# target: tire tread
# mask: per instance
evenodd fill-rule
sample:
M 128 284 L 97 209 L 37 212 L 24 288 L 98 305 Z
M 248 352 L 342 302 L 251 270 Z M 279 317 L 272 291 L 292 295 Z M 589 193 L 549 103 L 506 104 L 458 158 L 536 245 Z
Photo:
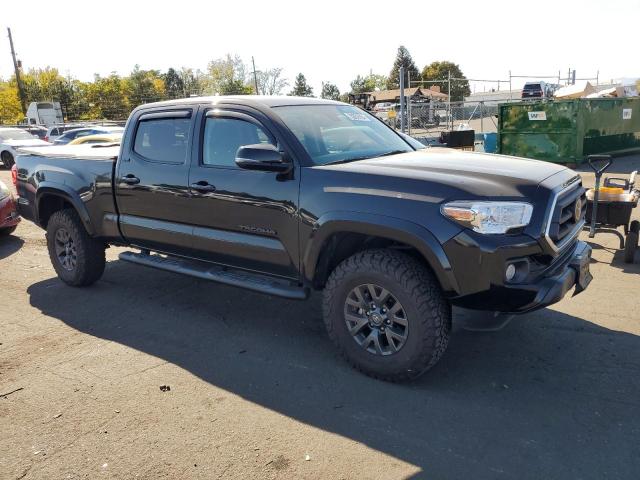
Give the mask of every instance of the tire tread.
M 451 328 L 451 307 L 444 297 L 437 281 L 429 270 L 410 255 L 392 249 L 378 249 L 359 252 L 346 259 L 334 269 L 326 283 L 323 298 L 323 309 L 325 325 L 329 336 L 344 358 L 356 369 L 372 377 L 387 381 L 397 382 L 415 379 L 435 365 L 444 353 L 448 345 Z M 418 321 L 422 322 L 424 334 L 421 339 L 421 347 L 417 356 L 410 361 L 411 367 L 400 373 L 385 375 L 365 368 L 353 360 L 342 347 L 331 320 L 331 314 L 337 290 L 348 275 L 361 271 L 371 271 L 384 272 L 398 281 L 413 300 L 420 315 Z

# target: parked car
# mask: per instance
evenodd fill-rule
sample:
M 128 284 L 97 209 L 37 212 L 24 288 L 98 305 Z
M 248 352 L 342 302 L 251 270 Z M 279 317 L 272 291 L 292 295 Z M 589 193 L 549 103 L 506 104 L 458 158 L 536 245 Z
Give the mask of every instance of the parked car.
M 585 191 L 578 174 L 562 165 L 526 159 L 435 148 L 416 150 L 405 138 L 367 112 L 340 102 L 309 98 L 257 96 L 187 98 L 142 105 L 131 112 L 121 146 L 52 153 L 24 151 L 18 158 L 18 213 L 45 229 L 50 259 L 61 281 L 73 286 L 90 286 L 104 274 L 106 246 L 116 244 L 134 249 L 120 253 L 121 260 L 292 299 L 306 299 L 312 289 L 323 291 L 323 318 L 330 337 L 349 362 L 363 372 L 382 379 L 403 380 L 415 378 L 434 365 L 445 352 L 451 331 L 451 305 L 489 311 L 521 313 L 543 308 L 560 300 L 571 290 L 579 294 L 591 281 L 589 266 L 591 247 L 577 238 L 584 224 Z
M 522 90 L 521 97 L 522 99 L 535 98 L 549 98 L 553 97 L 554 92 L 559 88 L 559 85 L 550 83 L 543 81 L 538 81 L 534 82 L 527 82 L 524 86 Z
M 47 128 L 42 126 L 33 126 L 23 125 L 25 126 L 20 126 L 18 127 L 26 131 L 36 138 L 47 141 L 45 139 L 45 137 L 47 132 Z
M 8 186 L 4 182 L 0 181 L 0 238 L 8 235 L 14 232 L 20 220 L 20 218 L 17 212 L 13 195 Z
M 118 133 L 122 134 L 125 128 L 116 126 L 92 126 L 90 127 L 85 127 L 68 130 L 58 137 L 53 143 L 56 145 L 62 145 L 67 144 L 78 137 L 101 134 L 114 134 Z
M 95 135 L 80 136 L 68 143 L 68 145 L 93 144 L 99 144 L 103 143 L 108 144 L 119 144 L 122 138 L 122 134 L 97 134 Z
M 70 125 L 54 125 L 49 127 L 45 136 L 44 140 L 52 143 L 67 130 L 82 128 L 86 126 L 82 124 L 72 124 Z
M 17 148 L 28 146 L 46 146 L 50 144 L 35 137 L 24 129 L 18 128 L 0 128 L 0 159 L 5 168 L 9 169 L 13 166 L 17 152 Z

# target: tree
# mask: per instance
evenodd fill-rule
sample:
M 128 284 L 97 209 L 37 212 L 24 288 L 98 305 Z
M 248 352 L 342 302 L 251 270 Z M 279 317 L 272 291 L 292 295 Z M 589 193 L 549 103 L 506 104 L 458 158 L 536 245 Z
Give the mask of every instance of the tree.
M 133 107 L 130 102 L 130 88 L 131 82 L 118 76 L 114 71 L 107 77 L 102 77 L 96 74 L 93 82 L 85 84 L 83 90 L 82 95 L 86 103 L 86 112 L 80 117 L 83 119 L 97 119 L 101 118 L 112 119 L 126 119 Z
M 164 82 L 166 94 L 168 98 L 173 99 L 185 97 L 185 87 L 184 82 L 182 78 L 175 69 L 169 67 L 167 73 L 163 74 L 162 78 Z
M 322 84 L 321 98 L 326 99 L 335 100 L 339 100 L 340 96 L 340 92 L 337 86 L 332 83 L 328 82 Z
M 204 75 L 199 69 L 194 72 L 193 69 L 183 67 L 180 73 L 180 77 L 184 87 L 185 96 L 189 96 L 194 95 L 198 96 L 203 94 L 205 89 Z
M 142 104 L 161 100 L 165 98 L 165 84 L 158 70 L 141 70 L 139 65 L 135 65 L 130 75 L 127 80 L 129 93 L 128 91 L 129 102 L 132 108 Z
M 357 77 L 350 83 L 351 89 L 351 93 L 356 94 L 367 92 L 365 80 L 365 78 L 359 75 L 357 75 Z
M 313 97 L 313 88 L 307 84 L 305 76 L 300 72 L 296 77 L 293 89 L 289 94 L 290 96 Z
M 206 84 L 206 89 L 208 93 L 216 95 L 247 94 L 253 93 L 253 86 L 247 83 L 246 66 L 238 55 L 227 54 L 225 57 L 214 60 L 210 62 L 207 69 Z
M 363 77 L 359 75 L 351 82 L 351 89 L 352 93 L 357 94 L 366 92 L 370 92 L 378 90 L 382 90 L 386 88 L 388 79 L 386 76 L 371 73 L 367 76 Z
M 436 61 L 424 67 L 422 74 L 422 80 L 429 81 L 437 80 L 437 82 L 428 84 L 427 86 L 435 85 L 440 86 L 441 92 L 448 93 L 448 78 L 450 73 L 451 78 L 460 79 L 464 80 L 451 80 L 451 101 L 462 101 L 466 96 L 470 95 L 470 89 L 468 81 L 457 64 L 447 61 Z
M 420 77 L 420 73 L 413 60 L 408 50 L 404 46 L 400 46 L 397 51 L 397 55 L 387 81 L 387 89 L 397 89 L 400 87 L 399 74 L 400 67 L 404 67 L 405 75 L 405 87 L 408 88 L 410 87 L 409 83 L 406 79 L 418 80 Z
M 22 119 L 23 113 L 19 99 L 18 90 L 15 82 L 7 81 L 9 82 L 0 81 L 0 124 L 6 123 L 13 124 Z
M 265 95 L 280 95 L 283 89 L 287 87 L 290 83 L 285 79 L 281 77 L 283 68 L 274 68 L 263 71 L 256 72 L 258 85 L 259 93 Z

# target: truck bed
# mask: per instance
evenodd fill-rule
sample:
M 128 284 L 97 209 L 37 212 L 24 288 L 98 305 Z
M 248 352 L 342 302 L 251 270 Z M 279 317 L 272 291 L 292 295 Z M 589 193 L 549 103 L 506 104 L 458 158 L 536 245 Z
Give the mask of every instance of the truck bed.
M 41 157 L 62 158 L 79 158 L 85 160 L 105 160 L 110 159 L 115 160 L 119 154 L 120 146 L 114 143 L 112 144 L 64 145 L 58 145 L 35 147 L 24 147 L 19 149 L 19 153 L 25 155 L 32 155 Z

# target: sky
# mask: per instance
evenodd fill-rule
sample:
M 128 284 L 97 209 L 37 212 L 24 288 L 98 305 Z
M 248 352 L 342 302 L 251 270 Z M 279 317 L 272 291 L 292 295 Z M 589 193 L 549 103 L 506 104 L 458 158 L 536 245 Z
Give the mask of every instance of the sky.
M 446 60 L 459 64 L 467 78 L 509 80 L 509 75 L 552 76 L 575 69 L 579 79 L 599 76 L 601 83 L 613 78 L 640 76 L 638 29 L 640 18 L 640 0 L 577 1 L 559 0 L 500 0 L 438 2 L 392 2 L 335 0 L 309 1 L 248 0 L 234 1 L 146 0 L 99 2 L 60 0 L 56 2 L 10 0 L 1 6 L 0 77 L 5 79 L 14 73 L 6 27 L 11 27 L 16 51 L 25 69 L 51 66 L 82 80 L 92 80 L 95 73 L 106 75 L 113 71 L 126 76 L 137 63 L 143 70 L 187 67 L 205 69 L 210 60 L 237 53 L 249 66 L 253 55 L 258 70 L 281 66 L 291 85 L 296 74 L 302 71 L 318 96 L 322 82 L 334 82 L 343 93 L 357 74 L 389 73 L 399 45 L 406 46 L 420 70 L 431 61 Z M 471 87 L 476 91 L 490 90 L 497 83 L 478 82 Z M 520 86 L 526 79 L 513 79 L 514 88 Z

